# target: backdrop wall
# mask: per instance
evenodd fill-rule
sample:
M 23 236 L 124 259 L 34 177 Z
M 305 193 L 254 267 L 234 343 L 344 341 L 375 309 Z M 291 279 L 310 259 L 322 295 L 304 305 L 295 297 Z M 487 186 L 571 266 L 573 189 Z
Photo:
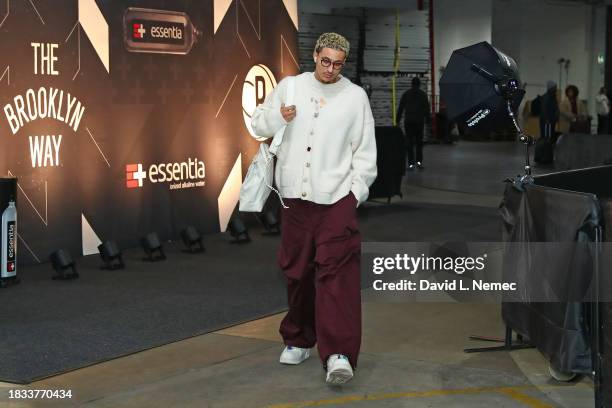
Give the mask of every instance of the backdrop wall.
M 34 0 L 30 2 L 2 2 L 0 10 L 0 174 L 18 176 L 19 261 L 45 261 L 51 251 L 62 246 L 74 253 L 92 254 L 100 240 L 114 239 L 122 246 L 136 246 L 141 235 L 156 230 L 162 239 L 174 238 L 185 225 L 194 225 L 205 232 L 224 230 L 237 202 L 239 187 L 258 143 L 249 136 L 248 116 L 284 76 L 297 74 L 297 5 L 295 0 L 238 1 L 216 0 L 187 1 Z

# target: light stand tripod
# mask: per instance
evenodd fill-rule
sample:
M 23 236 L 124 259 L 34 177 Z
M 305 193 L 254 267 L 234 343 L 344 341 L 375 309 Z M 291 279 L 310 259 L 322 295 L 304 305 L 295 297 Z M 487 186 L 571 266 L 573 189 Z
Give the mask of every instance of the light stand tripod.
M 534 142 L 534 138 L 524 133 L 516 120 L 511 104 L 512 99 L 516 91 L 522 91 L 515 85 L 505 85 L 498 82 L 495 89 L 499 88 L 507 102 L 507 111 L 517 131 L 519 137 L 519 141 L 525 145 L 525 164 L 524 168 L 525 174 L 522 176 L 517 176 L 512 182 L 516 187 L 522 190 L 522 186 L 526 184 L 532 184 L 534 180 L 531 174 L 530 157 L 530 147 Z M 526 342 L 521 335 L 517 333 L 517 338 L 515 343 L 512 338 L 512 329 L 508 326 L 506 326 L 504 339 L 476 335 L 468 336 L 470 340 L 498 342 L 504 342 L 502 346 L 471 348 L 464 349 L 464 352 L 471 353 L 493 351 L 509 351 L 530 348 L 534 347 Z
M 518 81 L 513 78 L 507 77 L 498 78 L 480 66 L 473 64 L 472 69 L 495 84 L 495 91 L 502 96 L 506 102 L 506 106 L 508 114 L 516 130 L 519 137 L 519 141 L 525 145 L 525 164 L 524 168 L 525 174 L 511 181 L 517 188 L 522 189 L 520 186 L 533 183 L 533 178 L 531 174 L 530 157 L 530 146 L 534 144 L 534 138 L 524 133 L 516 120 L 516 116 L 512 108 L 512 100 L 518 95 L 525 92 L 519 86 Z M 495 342 L 504 342 L 502 346 L 471 348 L 465 348 L 463 352 L 470 353 L 492 351 L 506 351 L 533 348 L 533 346 L 523 340 L 523 337 L 517 333 L 517 339 L 515 343 L 512 338 L 512 329 L 508 326 L 506 326 L 504 339 L 475 335 L 469 336 L 470 340 L 488 341 Z

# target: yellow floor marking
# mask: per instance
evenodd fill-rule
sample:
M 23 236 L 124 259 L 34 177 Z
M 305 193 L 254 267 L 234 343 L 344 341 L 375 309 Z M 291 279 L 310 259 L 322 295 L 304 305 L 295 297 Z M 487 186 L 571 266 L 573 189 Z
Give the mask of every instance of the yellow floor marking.
M 546 388 L 566 388 L 552 385 L 546 385 L 544 386 L 491 387 L 481 387 L 458 389 L 448 389 L 425 391 L 404 392 L 366 395 L 359 395 L 347 396 L 330 399 L 277 404 L 267 406 L 267 408 L 298 408 L 315 407 L 329 405 L 337 405 L 357 402 L 383 400 L 410 398 L 421 398 L 441 396 L 463 395 L 489 393 L 500 393 L 526 405 L 528 408 L 552 408 L 552 406 L 533 397 L 520 392 L 522 390 L 534 390 Z
M 500 389 L 498 392 L 507 396 L 511 398 L 516 401 L 520 402 L 527 406 L 531 408 L 553 408 L 550 404 L 545 403 L 538 399 L 529 395 L 525 394 L 514 388 L 510 387 L 508 388 Z

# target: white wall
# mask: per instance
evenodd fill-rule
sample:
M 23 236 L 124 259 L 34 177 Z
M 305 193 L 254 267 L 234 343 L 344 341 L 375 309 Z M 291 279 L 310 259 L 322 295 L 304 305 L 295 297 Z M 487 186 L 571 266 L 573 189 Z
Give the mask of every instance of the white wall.
M 606 56 L 606 11 L 605 7 L 595 7 L 592 16 L 592 34 L 592 53 L 590 57 L 591 67 L 590 95 L 589 102 L 589 110 L 595 119 L 597 118 L 595 104 L 595 96 L 599 93 L 599 89 L 604 85 L 605 73 L 605 64 L 598 64 L 597 59 L 598 55 Z
M 492 25 L 492 0 L 463 0 L 459 2 L 455 0 L 434 0 L 434 9 L 435 47 L 435 56 L 441 65 L 446 65 L 451 55 L 453 50 L 473 44 L 482 41 L 491 41 Z
M 603 82 L 603 77 L 596 63 L 597 53 L 605 51 L 605 9 L 587 5 L 583 3 L 554 0 L 493 0 L 493 21 L 492 42 L 494 46 L 514 57 L 519 65 L 522 81 L 527 83 L 527 100 L 545 92 L 545 85 L 548 80 L 554 80 L 562 88 L 571 83 L 579 87 L 581 99 L 593 100 L 596 92 Z M 568 76 L 563 68 L 560 84 L 559 58 L 565 58 L 571 61 Z
M 436 90 L 436 95 L 439 95 L 438 83 L 440 76 L 440 67 L 447 65 L 453 50 L 474 44 L 483 41 L 491 42 L 492 26 L 492 0 L 434 0 L 434 30 Z

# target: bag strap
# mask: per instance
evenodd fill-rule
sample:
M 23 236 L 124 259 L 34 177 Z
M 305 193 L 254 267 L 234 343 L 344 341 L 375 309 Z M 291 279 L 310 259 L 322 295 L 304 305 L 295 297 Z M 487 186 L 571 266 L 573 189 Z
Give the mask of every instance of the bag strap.
M 275 155 L 279 147 L 282 142 L 287 125 L 286 125 L 279 129 L 275 134 L 268 150 L 272 157 L 269 157 L 266 161 L 266 172 L 268 167 L 273 163 Z M 295 82 L 296 80 L 294 76 L 292 76 L 287 78 L 287 87 L 285 101 L 285 105 L 292 105 L 294 100 L 295 90 Z M 285 204 L 281 195 L 280 192 L 271 185 L 268 185 L 266 181 L 266 186 L 277 194 L 281 203 L 282 207 L 286 209 L 289 208 Z
M 286 106 L 292 105 L 294 101 L 295 91 L 295 83 L 296 79 L 294 75 L 287 78 L 287 85 L 285 101 Z M 271 154 L 275 155 L 279 147 L 282 142 L 287 125 L 285 125 L 277 131 L 270 146 L 269 151 Z

